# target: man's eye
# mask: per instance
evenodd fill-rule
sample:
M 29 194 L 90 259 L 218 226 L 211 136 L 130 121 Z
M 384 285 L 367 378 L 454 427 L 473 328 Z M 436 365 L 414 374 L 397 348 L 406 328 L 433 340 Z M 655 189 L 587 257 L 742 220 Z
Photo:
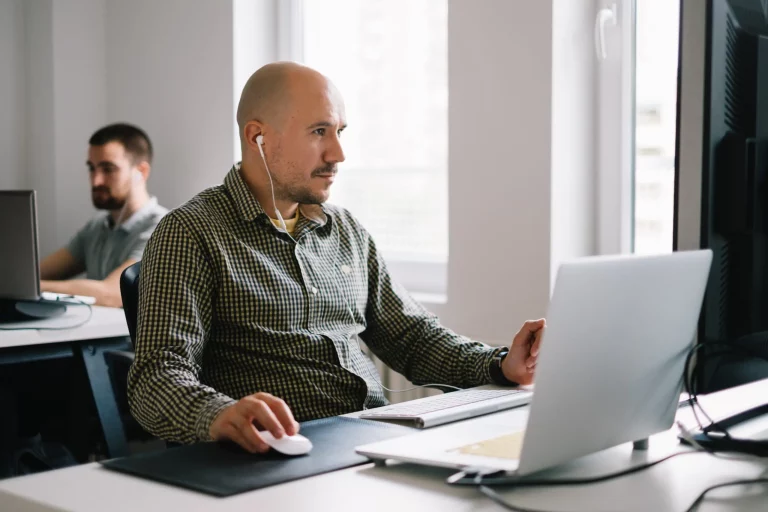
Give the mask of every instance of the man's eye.
M 325 134 L 325 128 L 319 128 L 315 130 L 314 129 L 314 134 L 315 133 L 320 136 L 324 136 Z
M 339 136 L 340 137 L 343 131 L 343 129 L 339 129 L 337 132 L 337 136 Z

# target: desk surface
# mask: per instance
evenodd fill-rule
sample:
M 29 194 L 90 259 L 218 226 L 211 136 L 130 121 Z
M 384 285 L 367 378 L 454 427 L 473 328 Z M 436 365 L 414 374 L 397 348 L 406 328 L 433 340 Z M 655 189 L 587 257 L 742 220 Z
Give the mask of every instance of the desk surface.
M 120 337 L 129 335 L 128 329 L 123 310 L 119 308 L 112 308 L 93 306 L 93 314 L 89 321 L 72 329 L 65 327 L 79 324 L 88 317 L 88 307 L 80 305 L 68 306 L 66 314 L 55 318 L 36 321 L 9 323 L 0 324 L 4 328 L 32 328 L 28 330 L 0 330 L 0 349 L 14 347 L 34 345 Z M 48 327 L 63 328 L 60 330 L 39 330 L 38 327 Z
M 474 488 L 448 486 L 443 481 L 455 471 L 407 464 L 391 464 L 386 467 L 378 467 L 371 464 L 305 479 L 222 499 L 106 470 L 96 463 L 73 468 L 7 480 L 0 482 L 0 509 L 24 512 L 81 511 L 153 511 L 182 510 L 186 512 L 276 510 L 281 512 L 310 510 L 359 511 L 498 511 L 502 509 Z M 594 485 L 566 488 L 547 488 L 512 491 L 499 490 L 509 502 L 519 506 L 554 511 L 685 511 L 699 493 L 708 486 L 741 478 L 758 478 L 768 470 L 768 462 L 723 460 L 704 453 L 690 453 L 673 459 L 631 476 Z M 626 468 L 629 462 L 652 460 L 683 449 L 677 442 L 675 431 L 671 430 L 652 437 L 649 452 L 633 452 L 627 444 L 580 459 L 549 473 L 551 477 L 599 475 Z M 702 401 L 712 415 L 722 417 L 744 408 L 764 403 L 768 393 L 768 379 L 706 397 Z M 768 488 L 757 487 L 722 490 L 700 507 L 699 511 L 765 510 L 768 502 Z M 684 423 L 692 424 L 689 408 L 683 408 L 678 416 Z M 524 407 L 496 415 L 526 415 L 528 408 Z

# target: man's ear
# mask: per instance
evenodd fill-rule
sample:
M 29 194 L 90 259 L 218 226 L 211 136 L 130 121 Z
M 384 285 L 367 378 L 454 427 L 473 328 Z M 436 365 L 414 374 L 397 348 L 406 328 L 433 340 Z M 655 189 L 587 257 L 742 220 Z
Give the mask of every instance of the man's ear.
M 149 177 L 151 169 L 151 165 L 146 161 L 142 161 L 134 167 L 139 172 L 145 183 L 146 183 Z
M 257 139 L 258 135 L 264 135 L 264 127 L 262 123 L 257 120 L 251 120 L 244 127 L 243 138 L 246 146 L 252 150 L 257 152 L 259 151 Z

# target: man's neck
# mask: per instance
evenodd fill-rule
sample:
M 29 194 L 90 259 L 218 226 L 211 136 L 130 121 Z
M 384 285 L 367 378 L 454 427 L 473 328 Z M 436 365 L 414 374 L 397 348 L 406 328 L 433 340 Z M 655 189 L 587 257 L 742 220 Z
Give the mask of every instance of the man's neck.
M 270 218 L 277 219 L 278 217 L 275 208 L 279 209 L 281 216 L 285 219 L 289 219 L 295 217 L 299 204 L 288 200 L 283 200 L 275 195 L 275 204 L 273 208 L 272 191 L 269 178 L 264 167 L 253 162 L 249 162 L 244 159 L 241 165 L 241 176 L 253 196 L 259 203 Z
M 110 213 L 113 223 L 117 224 L 118 220 L 122 224 L 134 215 L 138 211 L 146 205 L 150 198 L 149 194 L 145 189 L 131 194 L 131 196 L 124 207 L 115 210 L 111 210 Z

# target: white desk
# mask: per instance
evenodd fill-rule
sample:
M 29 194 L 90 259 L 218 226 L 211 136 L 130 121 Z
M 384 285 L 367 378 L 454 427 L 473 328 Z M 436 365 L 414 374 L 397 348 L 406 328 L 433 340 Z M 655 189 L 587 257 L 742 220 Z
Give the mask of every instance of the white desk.
M 37 475 L 0 481 L 0 510 L 27 512 L 75 511 L 80 512 L 122 511 L 251 512 L 255 510 L 298 511 L 319 510 L 381 512 L 432 511 L 498 511 L 503 509 L 472 488 L 447 486 L 443 481 L 455 471 L 404 464 L 381 467 L 370 464 L 296 481 L 226 498 L 218 498 L 106 470 L 96 463 Z M 720 460 L 703 452 L 681 456 L 634 475 L 594 485 L 568 488 L 544 488 L 501 492 L 509 502 L 519 506 L 556 511 L 637 511 L 647 512 L 684 511 L 704 488 L 714 484 L 742 478 L 756 478 L 768 471 L 768 463 Z M 580 459 L 556 471 L 549 472 L 549 476 L 598 475 L 626 468 L 629 461 L 654 460 L 683 448 L 677 442 L 674 430 L 652 437 L 649 453 L 633 452 L 628 444 Z M 764 403 L 768 397 L 768 379 L 708 397 L 701 401 L 719 418 L 744 408 Z M 737 488 L 717 492 L 701 506 L 700 511 L 766 510 L 768 506 L 768 489 L 757 486 L 753 489 Z M 680 409 L 679 418 L 691 425 L 690 410 Z M 520 408 L 497 415 L 526 415 L 528 408 Z
M 110 350 L 122 350 L 130 347 L 129 333 L 123 309 L 94 306 L 91 318 L 84 324 L 74 328 L 66 328 L 80 323 L 88 317 L 88 308 L 81 305 L 71 305 L 63 316 L 45 320 L 0 324 L 1 328 L 34 328 L 30 330 L 0 330 L 0 365 L 21 362 L 74 356 L 77 363 L 86 372 L 104 435 L 108 453 L 112 456 L 123 456 L 129 453 L 108 370 L 103 353 Z M 59 330 L 38 330 L 39 327 L 64 328 Z
M 21 346 L 26 347 L 43 344 L 64 343 L 94 339 L 103 339 L 129 336 L 129 334 L 123 310 L 119 308 L 111 308 L 96 306 L 92 306 L 93 314 L 88 322 L 71 330 L 65 327 L 79 324 L 88 317 L 88 308 L 81 305 L 69 305 L 65 314 L 55 318 L 25 322 L 6 323 L 0 324 L 1 328 L 37 328 L 41 327 L 62 329 L 60 330 L 24 330 L 16 331 L 0 330 L 0 349 L 4 349 Z

